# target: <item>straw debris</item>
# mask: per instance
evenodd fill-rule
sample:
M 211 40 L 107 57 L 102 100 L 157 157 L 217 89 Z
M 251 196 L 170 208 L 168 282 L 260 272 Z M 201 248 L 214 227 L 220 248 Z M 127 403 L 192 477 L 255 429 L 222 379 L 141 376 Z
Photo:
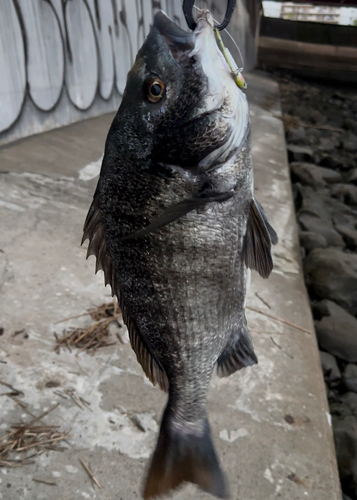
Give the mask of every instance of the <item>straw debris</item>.
M 93 354 L 99 348 L 115 345 L 117 342 L 112 340 L 109 327 L 111 323 L 115 322 L 120 329 L 122 326 L 119 321 L 121 315 L 121 311 L 116 301 L 108 304 L 103 304 L 98 307 L 90 309 L 86 314 L 90 315 L 94 322 L 89 328 L 83 328 L 71 327 L 63 331 L 61 338 L 55 332 L 56 343 L 55 350 L 58 354 L 61 348 L 67 348 L 70 352 L 75 348 L 79 350 L 76 355 L 79 355 L 81 352 L 86 351 Z M 117 334 L 118 341 L 123 342 L 119 334 Z M 66 318 L 68 320 L 73 318 Z
M 36 478 L 32 478 L 33 481 L 35 482 L 44 484 L 53 486 L 57 486 L 57 483 L 53 481 L 49 480 L 40 479 Z
M 93 484 L 97 486 L 99 488 L 101 488 L 101 485 L 97 479 L 94 475 L 92 471 L 88 465 L 80 458 L 79 459 L 79 460 L 85 470 L 90 478 Z
M 27 423 L 23 422 L 12 424 L 9 430 L 2 436 L 0 436 L 0 467 L 18 467 L 35 463 L 31 459 L 49 450 L 58 451 L 62 451 L 67 448 L 61 446 L 61 442 L 65 441 L 69 436 L 70 429 L 64 431 L 60 431 L 58 426 L 44 425 L 40 422 L 44 417 L 57 408 L 59 404 L 56 405 Z

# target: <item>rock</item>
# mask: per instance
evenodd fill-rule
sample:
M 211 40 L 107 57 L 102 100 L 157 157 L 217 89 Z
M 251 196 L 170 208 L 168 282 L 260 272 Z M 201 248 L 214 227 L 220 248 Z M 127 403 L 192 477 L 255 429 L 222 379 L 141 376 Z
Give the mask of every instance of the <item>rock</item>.
M 318 217 L 313 215 L 309 215 L 308 213 L 300 212 L 298 215 L 298 219 L 301 227 L 304 231 L 317 233 L 323 236 L 328 246 L 335 247 L 344 247 L 344 242 L 340 234 L 334 229 L 331 221 L 326 219 L 322 219 Z
M 341 174 L 340 173 L 328 168 L 322 167 L 317 167 L 315 168 L 319 168 L 320 171 L 323 179 L 327 184 L 331 184 L 335 183 L 340 182 L 341 178 Z
M 329 316 L 330 314 L 328 308 L 327 302 L 329 302 L 325 300 L 321 300 L 323 301 L 312 301 L 311 306 L 312 310 L 314 319 L 319 320 L 320 320 L 325 316 Z
M 355 169 L 351 169 L 346 176 L 346 180 L 348 183 L 357 184 L 357 168 L 353 168 Z
M 291 178 L 293 183 L 299 182 L 303 185 L 309 185 L 316 189 L 324 187 L 326 184 L 323 180 L 320 172 L 316 168 L 314 164 L 295 162 L 290 163 Z
M 334 213 L 338 212 L 342 213 L 356 216 L 357 214 L 357 210 L 354 208 L 347 205 L 342 201 L 336 198 L 331 198 L 330 194 L 331 188 L 332 190 L 334 186 L 330 186 L 329 191 L 325 190 L 324 191 L 321 195 L 323 202 L 328 206 L 329 212 Z
M 353 132 L 353 133 L 357 133 L 357 121 L 351 118 L 345 118 L 343 122 L 343 128 L 344 128 Z
M 316 163 L 327 168 L 336 169 L 344 171 L 348 171 L 356 167 L 356 164 L 354 160 L 342 156 L 338 157 L 333 154 L 326 154 L 326 153 L 321 155 L 320 159 Z
M 320 135 L 320 130 L 311 128 L 312 129 L 306 129 L 306 133 L 308 142 L 311 146 L 315 146 L 319 145 L 321 133 Z
M 340 168 L 341 170 L 348 171 L 356 167 L 357 165 L 356 159 L 348 158 L 349 157 L 344 157 L 342 161 L 342 165 Z
M 304 261 L 304 269 L 307 285 L 312 293 L 318 298 L 325 299 L 330 299 L 346 309 L 351 315 L 357 315 L 357 254 L 349 254 L 335 248 L 318 248 L 311 251 Z M 355 318 L 351 318 L 356 322 Z
M 343 373 L 343 381 L 347 389 L 352 392 L 357 393 L 357 365 L 352 363 L 348 363 Z M 357 330 L 356 333 L 357 335 Z
M 304 146 L 292 145 L 288 145 L 288 152 L 289 162 L 295 162 L 293 161 L 300 162 L 312 162 L 313 160 L 313 151 L 310 147 Z
M 357 210 L 350 207 L 345 204 L 337 199 L 329 197 L 328 207 L 331 214 L 331 220 L 335 226 L 339 225 L 351 227 L 350 228 L 355 230 L 355 226 L 357 218 Z
M 335 227 L 335 228 L 340 225 L 341 226 L 345 226 L 351 228 L 349 229 L 354 229 L 355 227 L 356 215 L 346 213 L 343 213 L 333 209 L 332 212 L 332 221 Z M 331 199 L 332 202 L 335 199 Z M 343 206 L 347 207 L 347 204 Z
M 297 184 L 300 195 L 302 200 L 301 203 L 301 207 L 298 213 L 302 212 L 314 215 L 320 217 L 320 218 L 329 220 L 330 216 L 328 208 L 325 203 L 321 195 L 321 192 L 316 193 L 311 186 L 302 186 L 301 184 Z
M 300 95 L 297 96 L 297 101 L 295 104 L 295 115 L 298 114 L 302 118 L 304 123 L 315 124 L 323 125 L 326 121 L 326 116 L 316 109 L 316 106 L 312 106 L 309 102 L 302 100 Z
M 356 480 L 357 478 L 357 422 L 354 416 L 348 416 L 346 417 L 333 417 L 333 425 L 335 445 L 339 471 L 342 480 L 351 476 Z
M 306 134 L 306 131 L 304 127 L 298 126 L 300 127 L 291 128 L 287 133 L 287 143 L 289 144 L 300 145 L 304 145 L 308 142 Z
M 357 248 L 357 230 L 350 228 L 350 227 L 338 224 L 335 228 L 343 238 L 345 242 L 347 247 L 351 250 L 356 250 Z
M 343 360 L 350 362 L 357 362 L 357 320 L 353 316 L 349 314 L 342 308 L 333 302 L 329 301 L 323 301 L 327 309 L 329 316 L 323 316 L 321 320 L 316 322 L 315 326 L 318 342 L 321 348 Z
M 329 198 L 326 204 L 322 196 L 320 196 L 320 192 L 316 193 L 310 186 L 303 186 L 299 185 L 299 192 L 302 199 L 300 208 L 297 215 L 301 229 L 308 232 L 312 232 L 320 234 L 325 238 L 328 246 L 344 247 L 344 243 L 340 234 L 334 229 L 329 208 Z
M 326 152 L 331 152 L 334 148 L 335 150 L 335 145 L 333 140 L 330 139 L 332 138 L 320 138 L 320 140 L 319 149 Z
M 329 401 L 329 408 L 331 416 L 342 417 L 346 417 L 355 416 L 352 412 L 350 406 L 342 401 L 341 398 L 336 399 L 330 400 Z
M 300 182 L 304 185 L 309 185 L 316 188 L 324 187 L 326 184 L 337 183 L 341 181 L 341 175 L 333 170 L 323 167 L 308 163 L 292 162 L 290 166 L 292 177 L 292 182 Z
M 353 500 L 351 498 L 344 494 L 342 496 L 342 500 Z
M 345 417 L 346 416 L 352 416 L 357 417 L 357 394 L 351 391 L 340 394 L 339 392 L 335 391 L 332 396 L 332 397 L 329 401 L 331 415 L 341 416 Z
M 327 247 L 327 242 L 324 236 L 320 234 L 314 232 L 308 231 L 300 231 L 299 236 L 300 240 L 300 244 L 306 251 L 308 253 L 312 250 L 316 248 L 323 248 Z
M 335 157 L 330 155 L 324 155 L 322 159 L 320 160 L 319 165 L 327 167 L 331 169 L 337 169 L 343 167 L 343 163 L 340 158 Z
M 347 95 L 340 91 L 334 91 L 331 97 L 334 99 L 339 100 L 345 101 L 347 99 Z
M 330 192 L 332 196 L 337 198 L 348 205 L 357 206 L 357 186 L 350 184 L 336 184 L 331 187 Z
M 344 150 L 349 152 L 353 152 L 357 151 L 357 136 L 353 133 L 349 131 L 350 132 L 345 133 L 342 138 L 342 146 Z
M 339 401 L 343 404 L 346 411 L 345 413 L 357 417 L 357 394 L 354 392 L 347 392 L 339 397 Z
M 348 206 L 336 198 L 331 198 L 330 193 L 327 189 L 315 191 L 309 186 L 304 186 L 299 183 L 294 184 L 300 195 L 300 207 L 299 212 L 306 212 L 317 216 L 323 219 L 332 221 L 332 217 L 338 214 L 344 214 L 351 216 L 351 220 L 353 220 L 352 227 L 354 227 L 357 217 L 357 210 Z
M 329 168 L 322 167 L 320 166 L 316 166 L 317 170 L 318 169 L 321 174 L 322 178 L 327 184 L 331 184 L 340 182 L 341 180 L 341 174 Z
M 330 382 L 336 381 L 341 379 L 341 374 L 335 358 L 334 356 L 326 352 L 320 351 L 319 353 L 324 376 L 327 381 Z

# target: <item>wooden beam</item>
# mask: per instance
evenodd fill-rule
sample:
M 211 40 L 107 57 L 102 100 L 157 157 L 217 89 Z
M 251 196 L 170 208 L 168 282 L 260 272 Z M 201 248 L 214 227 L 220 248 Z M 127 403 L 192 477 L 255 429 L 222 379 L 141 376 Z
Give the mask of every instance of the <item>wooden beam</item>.
M 349 47 L 316 44 L 299 42 L 290 40 L 266 37 L 260 37 L 258 57 L 260 63 L 267 66 L 290 69 L 300 71 L 314 75 L 329 77 L 336 77 L 337 80 L 357 81 L 357 48 Z

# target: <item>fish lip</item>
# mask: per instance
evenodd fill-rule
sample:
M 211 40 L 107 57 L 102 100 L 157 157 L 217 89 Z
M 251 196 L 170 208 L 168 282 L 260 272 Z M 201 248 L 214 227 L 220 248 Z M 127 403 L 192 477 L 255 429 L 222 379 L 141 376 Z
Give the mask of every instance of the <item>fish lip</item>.
M 196 21 L 197 26 L 196 27 L 194 31 L 196 35 L 205 30 L 206 29 L 214 29 L 214 19 L 211 13 L 208 9 L 202 9 L 198 11 Z
M 195 44 L 194 41 L 193 32 L 187 32 L 182 29 L 173 21 L 160 9 L 155 15 L 153 24 L 154 26 L 169 45 L 174 45 L 178 48 L 182 50 L 192 50 Z

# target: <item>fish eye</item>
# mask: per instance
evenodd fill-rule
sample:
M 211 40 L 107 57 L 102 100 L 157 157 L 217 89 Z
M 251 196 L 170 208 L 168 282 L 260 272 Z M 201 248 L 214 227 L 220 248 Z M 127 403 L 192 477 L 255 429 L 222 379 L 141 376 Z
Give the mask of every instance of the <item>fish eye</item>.
M 165 90 L 165 86 L 163 82 L 160 80 L 156 78 L 157 79 L 150 79 L 147 84 L 147 97 L 150 102 L 155 103 L 159 102 L 162 98 Z

